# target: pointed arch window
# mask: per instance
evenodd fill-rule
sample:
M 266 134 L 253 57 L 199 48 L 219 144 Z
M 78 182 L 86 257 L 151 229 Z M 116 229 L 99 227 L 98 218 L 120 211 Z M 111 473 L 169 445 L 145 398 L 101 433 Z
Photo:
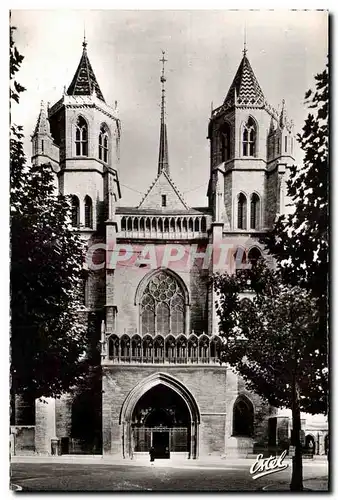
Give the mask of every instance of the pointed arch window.
M 260 250 L 256 247 L 253 247 L 248 253 L 248 261 L 252 267 L 256 266 L 257 262 L 262 258 L 262 254 Z
M 149 333 L 155 333 L 164 335 L 171 333 L 175 334 L 184 333 L 185 317 L 185 307 L 184 294 L 181 286 L 177 279 L 164 271 L 160 271 L 151 278 L 144 291 L 140 304 L 141 328 L 142 334 Z
M 85 214 L 85 227 L 89 228 L 93 228 L 93 213 L 92 198 L 87 195 L 85 198 L 84 202 Z
M 242 142 L 243 150 L 243 156 L 247 157 L 248 156 L 254 156 L 256 152 L 256 134 L 257 136 L 256 126 L 254 121 L 250 116 L 243 128 L 243 138 Z
M 246 229 L 247 227 L 247 201 L 246 196 L 242 193 L 240 193 L 238 197 L 237 214 L 237 225 L 238 229 Z
M 108 156 L 109 148 L 109 138 L 108 129 L 106 125 L 101 125 L 100 129 L 99 138 L 99 159 L 107 163 L 109 155 Z
M 76 123 L 75 140 L 76 152 L 76 156 L 88 156 L 88 127 L 86 122 L 83 117 L 79 116 Z
M 72 226 L 75 227 L 79 227 L 80 225 L 80 206 L 78 197 L 75 195 L 73 195 L 71 199 L 71 210 Z
M 245 397 L 239 397 L 236 401 L 233 408 L 233 435 L 251 437 L 253 434 L 254 414 L 254 410 L 251 401 Z
M 224 162 L 230 159 L 230 127 L 228 123 L 224 123 L 220 129 L 221 147 L 221 161 Z
M 259 196 L 255 193 L 253 193 L 251 197 L 250 210 L 250 228 L 253 229 L 259 229 L 260 206 L 260 200 Z

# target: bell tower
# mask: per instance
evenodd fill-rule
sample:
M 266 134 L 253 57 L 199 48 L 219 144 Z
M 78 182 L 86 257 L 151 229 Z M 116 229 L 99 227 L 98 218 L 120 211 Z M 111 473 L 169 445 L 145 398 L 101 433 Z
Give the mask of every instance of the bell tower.
M 109 218 L 114 211 L 117 201 L 121 197 L 118 180 L 119 149 L 120 137 L 120 122 L 117 116 L 117 105 L 113 108 L 107 104 L 97 80 L 88 56 L 86 39 L 84 37 L 82 53 L 79 64 L 67 91 L 65 86 L 62 98 L 48 110 L 48 115 L 51 136 L 59 150 L 59 170 L 58 177 L 60 193 L 73 196 L 73 225 L 89 237 L 91 233 L 95 231 L 99 225 Z
M 283 198 L 286 167 L 294 162 L 293 147 L 292 124 L 287 120 L 284 101 L 280 114 L 268 104 L 247 56 L 247 50 L 245 45 L 242 59 L 235 76 L 222 105 L 212 111 L 209 123 L 208 137 L 210 141 L 210 178 L 208 191 L 209 205 L 213 212 L 214 222 L 222 222 L 224 230 L 246 233 L 255 233 L 260 232 L 271 226 L 278 213 L 283 213 Z

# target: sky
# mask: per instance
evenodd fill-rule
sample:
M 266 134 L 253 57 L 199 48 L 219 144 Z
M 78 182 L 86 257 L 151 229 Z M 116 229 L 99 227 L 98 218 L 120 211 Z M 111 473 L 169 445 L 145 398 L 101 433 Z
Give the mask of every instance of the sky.
M 267 101 L 277 109 L 285 98 L 289 118 L 295 122 L 295 132 L 300 132 L 308 112 L 304 104 L 304 95 L 307 89 L 314 88 L 314 76 L 325 68 L 328 53 L 327 12 L 316 11 L 182 10 L 178 11 L 68 10 L 12 10 L 12 25 L 17 27 L 15 39 L 18 48 L 25 58 L 16 79 L 28 90 L 22 94 L 19 105 L 13 104 L 11 121 L 24 126 L 26 155 L 31 156 L 30 136 L 34 129 L 42 100 L 54 103 L 61 97 L 64 86 L 69 86 L 81 58 L 84 27 L 88 44 L 88 55 L 107 104 L 113 106 L 117 100 L 122 127 L 120 173 L 122 193 L 121 205 L 137 205 L 157 173 L 159 138 L 161 86 L 159 79 L 161 71 L 161 50 L 166 50 L 166 84 L 169 157 L 171 176 L 190 206 L 202 206 L 207 203 L 206 196 L 209 174 L 209 142 L 206 138 L 211 105 L 215 108 L 222 104 L 242 58 L 245 30 L 248 50 L 247 55 Z M 301 162 L 302 156 L 298 150 L 295 161 Z

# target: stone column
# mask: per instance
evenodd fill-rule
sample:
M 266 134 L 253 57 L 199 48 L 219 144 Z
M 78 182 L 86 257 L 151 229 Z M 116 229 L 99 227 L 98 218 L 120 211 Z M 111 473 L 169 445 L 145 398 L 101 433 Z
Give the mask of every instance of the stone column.
M 36 399 L 36 413 L 35 436 L 35 445 L 36 453 L 42 455 L 51 455 L 51 439 L 56 438 L 56 429 L 55 398 L 41 398 L 41 400 Z

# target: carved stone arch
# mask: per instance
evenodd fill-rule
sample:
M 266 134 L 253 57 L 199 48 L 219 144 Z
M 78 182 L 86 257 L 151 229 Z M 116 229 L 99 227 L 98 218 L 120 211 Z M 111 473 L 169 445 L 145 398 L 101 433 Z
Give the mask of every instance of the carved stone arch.
M 237 436 L 241 436 L 252 437 L 254 430 L 254 407 L 253 403 L 249 397 L 246 394 L 240 393 L 234 402 L 232 412 L 232 435 Z
M 218 130 L 218 147 L 220 148 L 221 158 L 221 162 L 227 162 L 231 157 L 232 152 L 231 149 L 232 131 L 233 127 L 229 120 L 225 119 L 220 124 Z
M 75 227 L 79 227 L 80 225 L 80 201 L 78 196 L 72 193 L 71 198 L 71 212 L 72 226 Z
M 201 232 L 206 232 L 206 218 L 207 217 L 203 216 L 201 218 Z
M 206 334 L 202 334 L 198 339 L 199 353 L 199 357 L 201 360 L 210 358 L 209 357 L 210 351 L 210 339 Z
M 235 218 L 235 227 L 238 229 L 246 230 L 248 226 L 248 195 L 242 190 L 237 193 L 237 195 L 235 198 L 234 210 Z
M 262 212 L 263 214 L 262 205 L 262 199 L 261 195 L 257 191 L 253 191 L 250 196 L 250 201 L 249 199 L 250 207 L 250 229 L 260 229 L 262 224 Z
M 220 351 L 222 343 L 221 338 L 217 335 L 213 335 L 210 339 L 210 357 L 213 358 L 218 358 L 219 360 L 220 355 Z
M 163 335 L 156 335 L 153 342 L 154 355 L 155 359 L 158 358 L 164 358 L 164 352 L 165 340 Z
M 188 357 L 192 359 L 198 359 L 198 349 L 199 347 L 198 342 L 198 338 L 195 334 L 191 334 L 188 338 Z
M 257 157 L 259 153 L 259 125 L 257 120 L 253 115 L 249 113 L 246 117 L 246 118 L 241 121 L 239 131 L 239 146 L 240 156 L 243 157 Z M 243 142 L 244 132 L 246 127 L 251 121 L 253 125 L 255 130 L 255 142 L 254 151 L 253 155 L 248 154 L 244 154 L 243 147 Z
M 121 358 L 130 358 L 131 348 L 131 343 L 130 338 L 127 334 L 123 334 L 120 339 Z
M 188 226 L 189 232 L 193 232 L 194 228 L 193 219 L 194 218 L 190 217 L 188 222 Z
M 176 230 L 176 222 L 174 217 L 173 216 L 170 220 L 170 232 L 175 232 Z
M 175 391 L 180 396 L 181 396 L 187 405 L 192 423 L 196 424 L 200 424 L 200 410 L 194 397 L 188 389 L 177 379 L 167 373 L 156 372 L 147 377 L 131 390 L 124 401 L 121 408 L 119 419 L 119 423 L 131 423 L 133 411 L 138 400 L 149 390 L 159 384 L 165 385 Z
M 72 125 L 73 133 L 73 138 L 72 142 L 74 146 L 74 156 L 84 156 L 88 157 L 89 151 L 89 121 L 81 112 L 74 117 L 73 127 Z
M 94 218 L 93 213 L 93 202 L 92 198 L 88 195 L 87 194 L 84 198 L 84 224 L 86 228 L 93 228 L 93 222 Z
M 134 334 L 131 339 L 131 356 L 134 358 L 141 358 L 142 354 L 142 339 L 140 335 L 138 334 Z
M 115 334 L 113 334 L 109 337 L 108 342 L 108 348 L 109 358 L 116 358 L 119 356 L 120 340 L 120 338 Z
M 257 261 L 260 259 L 264 259 L 263 253 L 262 250 L 256 245 L 254 245 L 250 247 L 247 253 L 247 259 L 248 263 L 252 265 L 252 266 L 257 264 Z
M 184 281 L 177 273 L 172 270 L 168 268 L 163 267 L 159 267 L 145 275 L 141 280 L 137 286 L 134 301 L 134 306 L 139 305 L 141 298 L 146 287 L 149 281 L 160 272 L 164 272 L 173 277 L 178 283 L 180 287 L 183 292 L 186 306 L 190 306 L 190 297 L 188 289 Z

